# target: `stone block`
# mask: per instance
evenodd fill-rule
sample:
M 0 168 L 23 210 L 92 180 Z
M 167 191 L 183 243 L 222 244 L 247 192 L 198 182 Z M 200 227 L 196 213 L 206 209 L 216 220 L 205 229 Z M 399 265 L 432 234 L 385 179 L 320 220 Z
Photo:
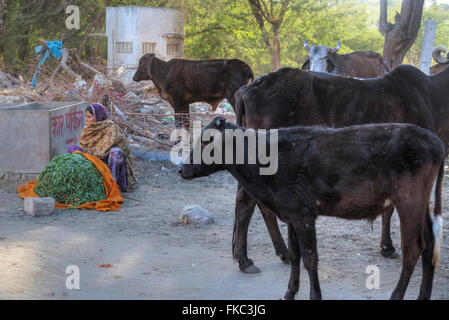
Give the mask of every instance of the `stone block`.
M 35 217 L 44 216 L 51 214 L 54 211 L 55 201 L 53 198 L 43 198 L 25 197 L 24 202 L 24 210 L 29 214 Z

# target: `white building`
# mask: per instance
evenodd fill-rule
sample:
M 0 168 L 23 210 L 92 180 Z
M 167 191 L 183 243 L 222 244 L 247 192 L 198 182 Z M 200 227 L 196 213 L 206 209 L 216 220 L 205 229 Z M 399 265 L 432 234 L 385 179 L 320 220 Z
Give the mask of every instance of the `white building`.
M 175 9 L 132 6 L 130 7 L 106 7 L 106 34 L 108 38 L 108 67 L 110 74 L 119 78 L 126 84 L 133 82 L 132 78 L 137 68 L 140 57 L 147 53 L 154 53 L 160 58 L 168 61 L 173 58 L 184 58 L 184 20 L 182 11 Z

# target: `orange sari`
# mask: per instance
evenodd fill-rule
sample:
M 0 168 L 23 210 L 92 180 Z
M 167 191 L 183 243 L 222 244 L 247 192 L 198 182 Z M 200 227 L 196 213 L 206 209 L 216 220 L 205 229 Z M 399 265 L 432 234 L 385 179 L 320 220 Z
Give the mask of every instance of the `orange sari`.
M 118 210 L 122 207 L 120 204 L 124 202 L 118 186 L 114 179 L 110 170 L 106 164 L 97 157 L 77 151 L 73 152 L 81 154 L 87 159 L 92 162 L 102 175 L 106 194 L 106 199 L 95 202 L 91 202 L 83 204 L 75 209 L 90 209 L 104 212 Z M 37 180 L 29 182 L 24 186 L 18 186 L 18 196 L 22 199 L 26 197 L 39 197 L 33 190 L 37 183 Z M 55 207 L 59 209 L 65 209 L 73 207 L 72 205 L 68 204 L 55 203 Z

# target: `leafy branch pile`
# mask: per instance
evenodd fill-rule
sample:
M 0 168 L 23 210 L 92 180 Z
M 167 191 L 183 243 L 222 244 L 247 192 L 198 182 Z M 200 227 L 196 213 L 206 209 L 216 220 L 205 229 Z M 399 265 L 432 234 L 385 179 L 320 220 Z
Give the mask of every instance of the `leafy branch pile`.
M 34 190 L 39 197 L 50 197 L 54 198 L 56 202 L 66 204 L 71 204 L 76 207 L 88 202 L 95 202 L 106 198 L 102 175 L 95 166 L 81 154 L 73 154 L 65 154 L 54 158 L 44 169 L 39 175 L 37 184 Z

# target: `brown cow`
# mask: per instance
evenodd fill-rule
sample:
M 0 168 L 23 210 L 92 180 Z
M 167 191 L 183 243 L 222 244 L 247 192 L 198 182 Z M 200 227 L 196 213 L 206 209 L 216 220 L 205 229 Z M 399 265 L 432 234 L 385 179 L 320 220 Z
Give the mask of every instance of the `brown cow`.
M 340 40 L 335 48 L 331 48 L 321 45 L 310 46 L 307 39 L 304 45 L 304 47 L 308 52 L 309 59 L 302 65 L 302 70 L 328 73 L 341 76 L 359 78 L 374 78 L 385 75 L 389 71 L 380 54 L 368 51 L 364 52 L 354 52 L 343 55 L 337 53 L 341 47 Z
M 196 61 L 181 59 L 172 59 L 168 63 L 158 58 L 153 54 L 146 54 L 139 60 L 139 66 L 133 78 L 134 81 L 152 80 L 158 90 L 161 97 L 169 102 L 176 113 L 189 113 L 189 104 L 196 102 L 205 102 L 211 105 L 214 111 L 222 100 L 226 98 L 234 108 L 235 102 L 234 93 L 242 86 L 247 84 L 254 79 L 253 70 L 244 62 L 237 59 L 230 59 L 200 60 Z M 180 127 L 181 125 L 188 126 L 188 119 L 184 116 L 176 116 L 176 126 Z

